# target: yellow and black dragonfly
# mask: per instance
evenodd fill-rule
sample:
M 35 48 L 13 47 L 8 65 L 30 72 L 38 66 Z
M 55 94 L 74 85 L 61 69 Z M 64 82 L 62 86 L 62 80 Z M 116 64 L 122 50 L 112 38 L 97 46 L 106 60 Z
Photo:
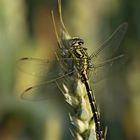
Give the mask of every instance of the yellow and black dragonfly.
M 100 140 L 104 139 L 104 135 L 102 131 L 100 121 L 100 117 L 95 100 L 95 98 L 90 85 L 90 79 L 93 83 L 99 81 L 105 77 L 104 73 L 108 72 L 109 73 L 115 65 L 123 63 L 126 58 L 127 57 L 123 54 L 114 57 L 115 53 L 116 53 L 125 34 L 127 29 L 127 23 L 124 23 L 119 26 L 106 41 L 102 43 L 101 46 L 90 55 L 89 55 L 86 47 L 84 47 L 84 42 L 82 38 L 76 37 L 71 37 L 66 28 L 63 22 L 61 11 L 61 2 L 62 1 L 58 0 L 59 4 L 60 27 L 61 36 L 58 34 L 55 21 L 54 15 L 52 10 L 52 17 L 54 25 L 56 35 L 59 48 L 59 53 L 58 57 L 54 60 L 34 58 L 30 58 L 26 57 L 22 58 L 18 61 L 18 65 L 20 69 L 32 75 L 43 77 L 47 75 L 47 81 L 42 84 L 30 87 L 22 93 L 22 98 L 27 99 L 29 98 L 34 100 L 38 100 L 47 99 L 49 95 L 48 95 L 51 91 L 55 93 L 56 88 L 61 89 L 60 81 L 64 79 L 70 78 L 72 77 L 77 80 L 80 80 L 83 85 L 85 86 L 87 94 L 93 115 L 94 121 L 95 121 L 96 135 L 97 139 Z M 33 71 L 35 69 L 29 68 L 30 64 L 35 66 L 39 70 Z M 28 67 L 24 66 L 28 63 Z M 53 70 L 49 66 L 50 65 L 52 66 Z

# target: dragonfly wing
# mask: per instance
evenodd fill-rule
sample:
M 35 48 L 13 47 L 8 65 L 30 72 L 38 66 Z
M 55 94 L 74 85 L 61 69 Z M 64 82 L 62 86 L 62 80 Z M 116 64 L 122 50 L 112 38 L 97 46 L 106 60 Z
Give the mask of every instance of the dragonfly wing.
M 91 59 L 95 57 L 100 60 L 105 60 L 112 57 L 114 54 L 118 49 L 122 40 L 123 39 L 125 34 L 127 30 L 128 24 L 126 23 L 124 23 L 120 25 L 112 34 L 94 53 L 92 53 L 90 57 Z
M 100 63 L 101 62 L 93 64 L 93 68 L 95 68 L 91 70 L 89 74 L 89 77 L 91 77 L 90 80 L 92 83 L 96 83 L 108 77 L 113 76 L 114 73 L 118 71 L 127 60 L 127 56 L 123 54 L 118 56 L 117 56 Z
M 57 86 L 56 82 L 54 81 L 52 82 L 50 82 L 34 86 L 30 87 L 24 91 L 21 95 L 21 98 L 25 100 L 32 101 L 39 101 L 49 99 L 53 99 L 57 98 L 56 99 L 60 96 L 61 96 L 63 95 L 58 92 L 60 92 L 58 87 Z
M 17 61 L 17 65 L 18 69 L 28 74 L 35 76 L 44 76 L 46 72 L 47 72 L 49 68 L 50 60 L 46 59 L 47 60 L 43 59 L 34 58 L 30 58 L 24 57 L 26 58 L 22 58 Z
M 51 61 L 48 59 L 31 58 L 22 58 L 17 61 L 17 65 L 18 69 L 24 72 L 33 76 L 36 76 L 40 78 L 40 77 L 45 78 L 46 76 L 47 81 L 54 79 L 55 79 L 73 71 L 72 69 L 72 65 L 70 67 L 69 64 L 73 64 L 72 63 L 72 59 L 69 58 L 65 59 L 55 60 Z M 68 68 L 69 70 L 66 69 Z
M 73 71 L 71 72 L 70 72 L 62 76 L 50 81 L 46 82 L 45 83 L 30 87 L 24 91 L 21 95 L 21 98 L 26 100 L 37 101 L 41 100 L 52 99 L 52 98 L 54 99 L 63 95 L 62 93 L 64 93 L 63 81 L 66 79 L 71 77 L 70 75 L 74 73 L 74 71 Z

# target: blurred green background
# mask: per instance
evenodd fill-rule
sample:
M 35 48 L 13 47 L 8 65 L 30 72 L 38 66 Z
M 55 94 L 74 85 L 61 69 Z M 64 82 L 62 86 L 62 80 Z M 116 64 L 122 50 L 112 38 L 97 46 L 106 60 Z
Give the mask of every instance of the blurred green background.
M 53 51 L 57 48 L 56 39 L 52 23 L 51 14 L 52 8 L 57 14 L 57 0 L 0 0 L 0 140 L 51 140 L 68 139 L 67 135 L 62 138 L 60 130 L 62 130 L 61 125 L 62 118 L 61 113 L 54 112 L 50 112 L 50 106 L 46 104 L 46 101 L 39 102 L 30 102 L 21 100 L 20 95 L 23 90 L 32 85 L 38 80 L 33 77 L 18 71 L 16 67 L 16 61 L 21 57 L 26 57 L 51 58 L 54 56 Z M 100 104 L 102 119 L 105 126 L 108 126 L 107 140 L 140 140 L 140 71 L 140 1 L 138 0 L 87 0 L 62 0 L 63 12 L 64 20 L 68 29 L 72 35 L 78 35 L 85 40 L 85 45 L 89 50 L 90 53 L 95 49 L 98 43 L 103 41 L 115 30 L 117 26 L 124 22 L 128 22 L 129 26 L 126 36 L 121 47 L 128 55 L 128 60 L 121 71 L 108 80 L 105 85 L 100 91 L 96 93 L 97 100 Z M 55 115 L 60 121 L 55 122 Z

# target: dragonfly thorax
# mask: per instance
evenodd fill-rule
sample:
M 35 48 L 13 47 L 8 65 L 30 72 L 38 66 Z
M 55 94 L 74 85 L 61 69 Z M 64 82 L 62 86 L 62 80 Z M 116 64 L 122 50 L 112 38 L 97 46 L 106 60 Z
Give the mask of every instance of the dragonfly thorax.
M 89 57 L 87 52 L 87 48 L 85 48 L 81 45 L 84 44 L 84 41 L 81 39 L 77 37 L 72 38 L 69 42 L 70 47 L 69 51 L 71 55 L 71 56 L 74 60 L 75 63 L 74 64 L 79 74 L 82 75 L 82 74 L 87 75 L 87 71 L 89 67 Z

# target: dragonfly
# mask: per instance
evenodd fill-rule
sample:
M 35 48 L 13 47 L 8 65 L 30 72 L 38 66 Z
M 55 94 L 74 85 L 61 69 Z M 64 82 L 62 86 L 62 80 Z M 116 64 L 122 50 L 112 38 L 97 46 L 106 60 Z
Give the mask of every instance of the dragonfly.
M 48 91 L 51 92 L 56 91 L 56 88 L 60 88 L 59 81 L 68 77 L 73 77 L 81 81 L 81 82 L 85 87 L 89 101 L 90 106 L 93 114 L 93 118 L 95 122 L 96 134 L 97 140 L 104 140 L 104 135 L 101 127 L 99 111 L 98 110 L 94 94 L 90 85 L 90 81 L 92 78 L 94 83 L 98 82 L 105 76 L 99 72 L 104 72 L 108 71 L 108 74 L 116 64 L 123 64 L 124 60 L 126 60 L 126 56 L 123 54 L 117 55 L 119 56 L 114 56 L 118 49 L 120 44 L 124 37 L 128 26 L 126 22 L 122 24 L 113 32 L 111 36 L 102 43 L 99 48 L 89 55 L 88 50 L 84 45 L 84 40 L 77 36 L 75 37 L 71 37 L 67 30 L 63 21 L 62 15 L 61 4 L 61 0 L 58 0 L 58 4 L 60 24 L 61 37 L 58 33 L 56 25 L 55 16 L 52 10 L 52 18 L 55 32 L 59 49 L 59 55 L 55 60 L 45 59 L 33 58 L 25 57 L 18 60 L 18 65 L 20 69 L 30 74 L 35 76 L 44 77 L 44 75 L 48 74 L 47 81 L 42 84 L 30 87 L 23 92 L 21 96 L 23 98 L 33 97 L 36 100 L 45 99 L 49 97 L 44 94 Z M 36 66 L 29 69 L 30 64 Z M 49 69 L 49 65 L 53 67 L 53 71 Z M 38 69 L 34 73 L 34 68 Z M 42 89 L 41 91 L 40 93 L 40 89 Z

